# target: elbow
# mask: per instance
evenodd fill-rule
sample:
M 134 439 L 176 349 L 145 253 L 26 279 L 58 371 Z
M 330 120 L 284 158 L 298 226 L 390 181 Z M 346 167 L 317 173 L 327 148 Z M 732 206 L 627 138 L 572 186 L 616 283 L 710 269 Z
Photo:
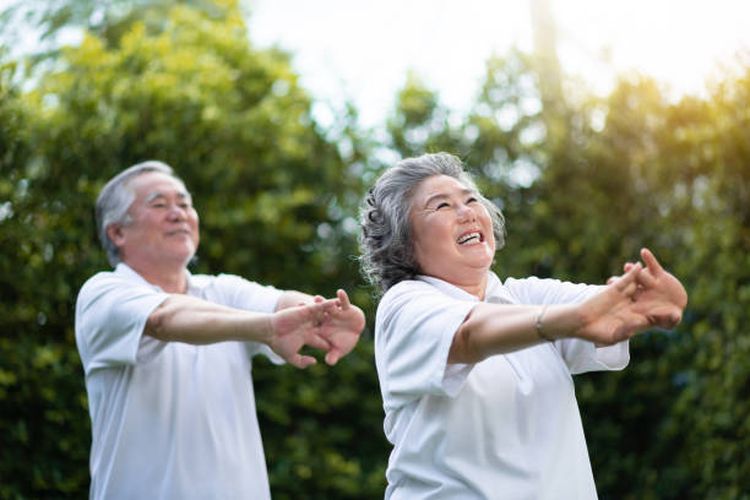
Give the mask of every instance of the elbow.
M 448 356 L 448 364 L 473 364 L 482 361 L 484 358 L 474 344 L 470 329 L 466 327 L 466 323 L 463 323 L 454 336 Z
M 170 309 L 168 306 L 170 299 L 163 302 L 149 315 L 144 328 L 144 334 L 148 335 L 159 340 L 168 341 L 167 329 L 166 327 L 170 313 Z

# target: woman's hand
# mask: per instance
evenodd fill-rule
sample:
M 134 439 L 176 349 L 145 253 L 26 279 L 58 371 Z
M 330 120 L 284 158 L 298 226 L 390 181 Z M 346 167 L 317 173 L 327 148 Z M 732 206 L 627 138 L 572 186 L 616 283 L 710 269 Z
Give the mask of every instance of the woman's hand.
M 634 296 L 637 308 L 640 312 L 648 317 L 650 325 L 671 330 L 681 321 L 683 311 L 687 304 L 688 297 L 685 289 L 679 280 L 671 274 L 664 270 L 656 258 L 650 250 L 643 248 L 641 252 L 641 256 L 646 266 L 637 276 L 638 287 Z
M 638 276 L 644 271 L 640 263 L 630 265 L 628 271 L 621 277 L 611 281 L 603 291 L 587 300 L 580 305 L 578 310 L 581 320 L 579 326 L 574 330 L 573 336 L 592 341 L 598 346 L 611 345 L 627 339 L 650 326 L 649 319 L 636 304 L 635 299 L 638 288 Z
M 643 268 L 640 263 L 626 263 L 624 267 L 625 275 L 618 277 L 613 277 L 608 280 L 608 288 L 602 293 L 583 303 L 581 307 L 585 325 L 576 335 L 593 341 L 601 345 L 609 345 L 628 338 L 642 330 L 652 327 L 671 329 L 679 323 L 688 300 L 686 291 L 678 279 L 664 269 L 650 250 L 643 248 L 640 255 L 647 267 Z M 619 300 L 628 297 L 627 301 Z

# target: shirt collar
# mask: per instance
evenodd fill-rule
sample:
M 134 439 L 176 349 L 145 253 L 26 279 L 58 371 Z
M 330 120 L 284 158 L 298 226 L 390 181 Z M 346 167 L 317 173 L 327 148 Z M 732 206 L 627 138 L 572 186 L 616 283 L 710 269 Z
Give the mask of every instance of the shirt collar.
M 425 275 L 418 275 L 416 278 L 429 284 L 435 287 L 450 297 L 462 300 L 467 300 L 479 302 L 478 298 L 459 287 L 441 279 Z M 488 277 L 485 292 L 484 302 L 493 302 L 492 298 L 499 295 L 503 292 L 503 286 L 501 281 L 494 272 L 488 270 Z
M 149 282 L 129 266 L 123 262 L 121 262 L 116 265 L 114 272 L 132 282 L 148 286 L 158 291 L 163 291 L 160 287 Z M 185 269 L 187 281 L 187 292 L 189 295 L 193 295 L 202 289 L 203 287 L 199 280 L 193 279 L 193 276 L 189 270 Z

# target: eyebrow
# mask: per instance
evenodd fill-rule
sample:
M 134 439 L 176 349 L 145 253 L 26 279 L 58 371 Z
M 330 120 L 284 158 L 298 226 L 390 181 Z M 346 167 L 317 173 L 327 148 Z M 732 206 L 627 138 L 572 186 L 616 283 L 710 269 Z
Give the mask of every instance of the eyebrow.
M 425 207 L 429 206 L 432 203 L 438 200 L 446 199 L 450 197 L 450 195 L 445 193 L 437 193 L 428 197 L 424 204 Z M 477 194 L 473 189 L 465 188 L 460 191 L 461 196 L 462 195 Z
M 148 194 L 145 200 L 146 203 L 149 203 L 153 201 L 158 198 L 166 198 L 166 196 L 163 192 L 159 191 L 155 191 Z M 188 192 L 180 190 L 177 194 L 178 198 L 183 199 L 192 200 L 191 196 Z

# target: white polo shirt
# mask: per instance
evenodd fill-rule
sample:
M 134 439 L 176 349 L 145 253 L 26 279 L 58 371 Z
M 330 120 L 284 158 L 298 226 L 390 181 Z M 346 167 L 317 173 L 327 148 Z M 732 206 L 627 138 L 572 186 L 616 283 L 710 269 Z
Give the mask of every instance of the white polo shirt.
M 378 307 L 375 332 L 376 362 L 385 411 L 384 431 L 394 447 L 388 464 L 386 498 L 395 500 L 442 499 L 593 499 L 597 496 L 571 374 L 597 370 L 620 370 L 630 361 L 627 341 L 608 348 L 597 348 L 590 342 L 568 339 L 542 344 L 489 358 L 473 365 L 446 364 L 454 334 L 478 300 L 461 289 L 439 279 L 423 276 L 396 284 L 384 295 Z M 501 282 L 493 272 L 489 274 L 485 302 L 516 304 L 552 304 L 577 303 L 597 292 L 600 287 L 531 278 Z
M 169 295 L 149 283 L 125 264 L 119 264 L 114 271 L 99 273 L 85 283 L 78 296 L 75 325 L 77 346 L 84 366 L 92 425 L 91 474 L 91 499 L 269 499 L 270 494 L 261 438 L 257 421 L 251 370 L 251 356 L 262 352 L 277 362 L 281 361 L 265 345 L 249 342 L 224 342 L 200 346 L 177 342 L 164 342 L 142 334 L 147 318 Z M 188 275 L 188 294 L 222 305 L 260 312 L 272 312 L 282 291 L 229 275 Z

